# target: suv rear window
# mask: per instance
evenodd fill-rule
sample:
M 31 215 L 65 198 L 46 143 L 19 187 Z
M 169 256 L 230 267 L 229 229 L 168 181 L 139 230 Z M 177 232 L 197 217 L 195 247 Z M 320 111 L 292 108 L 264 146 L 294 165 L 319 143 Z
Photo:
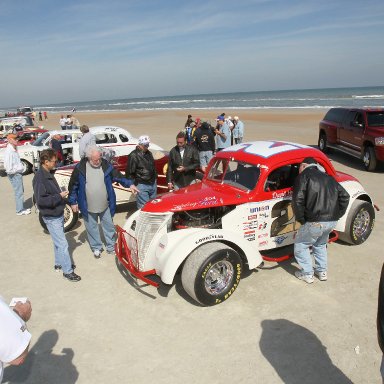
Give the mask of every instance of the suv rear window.
M 326 120 L 338 123 L 341 123 L 347 111 L 347 109 L 341 108 L 333 108 L 328 111 L 323 120 Z
M 375 126 L 384 126 L 384 112 L 368 112 L 367 115 L 368 125 L 372 127 Z

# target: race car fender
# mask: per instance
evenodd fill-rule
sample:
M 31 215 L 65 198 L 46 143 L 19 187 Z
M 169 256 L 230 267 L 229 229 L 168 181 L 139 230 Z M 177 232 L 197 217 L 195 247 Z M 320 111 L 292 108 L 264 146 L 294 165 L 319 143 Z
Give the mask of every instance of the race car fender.
M 371 198 L 360 183 L 356 181 L 347 181 L 339 183 L 345 188 L 345 190 L 349 193 L 350 197 L 348 207 L 344 215 L 339 219 L 337 224 L 335 228 L 336 231 L 343 232 L 347 229 L 345 228 L 348 215 L 350 211 L 351 207 L 355 200 L 361 200 L 366 201 L 372 204 L 374 203 Z
M 179 267 L 193 250 L 202 245 L 208 242 L 221 242 L 235 249 L 242 256 L 247 260 L 249 269 L 253 269 L 262 263 L 262 258 L 257 248 L 245 239 L 231 232 L 220 229 L 190 228 L 172 232 L 165 234 L 160 238 L 156 248 L 155 255 L 154 266 L 156 273 L 160 276 L 162 281 L 167 284 L 172 284 L 175 275 Z

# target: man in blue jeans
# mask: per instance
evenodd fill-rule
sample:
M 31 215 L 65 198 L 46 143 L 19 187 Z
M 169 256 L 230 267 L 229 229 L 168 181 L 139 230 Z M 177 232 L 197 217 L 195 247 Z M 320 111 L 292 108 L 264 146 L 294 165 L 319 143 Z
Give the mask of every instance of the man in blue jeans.
M 133 179 L 138 191 L 137 200 L 137 208 L 140 209 L 150 200 L 155 198 L 157 193 L 157 174 L 155 166 L 155 162 L 152 154 L 149 150 L 150 142 L 149 136 L 144 135 L 139 137 L 138 144 L 135 150 L 130 153 L 128 160 L 126 171 L 126 177 L 129 177 Z
M 52 149 L 47 149 L 40 152 L 40 167 L 33 180 L 33 187 L 35 199 L 40 212 L 54 243 L 54 249 L 55 263 L 54 268 L 56 272 L 62 270 L 64 278 L 74 283 L 82 279 L 74 271 L 75 267 L 70 257 L 68 243 L 65 236 L 64 229 L 64 215 L 65 199 L 68 195 L 68 191 L 62 191 L 59 186 L 52 172 L 56 165 L 57 157 L 56 152 Z
M 16 214 L 19 216 L 25 215 L 29 215 L 31 212 L 30 208 L 26 209 L 24 207 L 24 189 L 23 185 L 22 174 L 24 167 L 20 159 L 20 157 L 17 151 L 17 134 L 9 134 L 7 137 L 8 143 L 4 155 L 4 167 L 8 177 L 14 190 L 16 205 Z
M 327 245 L 329 234 L 335 227 L 338 221 L 345 213 L 349 203 L 349 195 L 345 189 L 332 177 L 326 174 L 321 166 L 311 157 L 307 157 L 302 162 L 299 169 L 299 174 L 295 181 L 293 189 L 292 206 L 297 221 L 302 224 L 295 239 L 294 250 L 295 257 L 301 269 L 295 272 L 295 277 L 308 283 L 314 283 L 314 274 L 322 281 L 327 280 Z M 310 247 L 312 247 L 312 251 L 315 261 L 315 271 L 312 264 L 312 258 L 310 252 Z
M 106 249 L 108 254 L 114 254 L 115 236 L 115 228 L 112 219 L 115 213 L 116 207 L 116 196 L 112 183 L 117 182 L 127 188 L 131 187 L 133 193 L 138 192 L 132 181 L 127 179 L 106 160 L 102 158 L 102 154 L 99 148 L 94 145 L 89 145 L 86 151 L 86 158 L 83 158 L 76 166 L 71 176 L 69 184 L 69 202 L 74 212 L 80 210 L 83 216 L 90 246 L 95 258 L 100 258 L 103 248 L 98 225 L 99 219 L 106 243 Z

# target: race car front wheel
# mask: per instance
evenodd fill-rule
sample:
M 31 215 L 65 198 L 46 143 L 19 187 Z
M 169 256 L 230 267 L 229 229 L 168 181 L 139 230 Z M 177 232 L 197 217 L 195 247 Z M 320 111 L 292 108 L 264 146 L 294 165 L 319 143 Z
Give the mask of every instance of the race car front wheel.
M 370 235 L 374 225 L 375 218 L 375 214 L 373 206 L 369 203 L 365 201 L 359 200 L 355 200 L 352 205 L 349 213 L 347 219 L 346 223 L 345 232 L 339 232 L 339 239 L 353 245 L 357 245 L 361 244 L 367 240 Z
M 66 203 L 64 210 L 64 232 L 68 232 L 69 231 L 75 226 L 77 222 L 79 217 L 79 213 L 77 212 L 73 212 L 69 203 Z M 45 223 L 42 217 L 41 212 L 39 212 L 39 221 L 44 230 L 48 230 Z
M 219 242 L 213 242 L 204 244 L 192 252 L 188 257 L 183 267 L 181 279 L 183 287 L 190 296 L 200 304 L 210 306 L 218 304 L 229 298 L 237 288 L 241 279 L 242 267 L 242 260 L 238 253 L 233 249 Z

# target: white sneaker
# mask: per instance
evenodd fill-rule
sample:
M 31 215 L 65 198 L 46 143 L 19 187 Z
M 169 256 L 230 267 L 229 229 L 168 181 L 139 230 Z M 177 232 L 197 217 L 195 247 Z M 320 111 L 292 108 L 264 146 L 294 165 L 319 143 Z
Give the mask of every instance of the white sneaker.
M 94 257 L 98 259 L 101 257 L 101 251 L 97 249 L 93 251 Z
M 295 277 L 306 282 L 306 283 L 310 284 L 314 282 L 314 278 L 313 275 L 305 274 L 301 271 L 296 271 L 295 273 Z
M 327 279 L 327 271 L 323 271 L 319 272 L 315 271 L 315 275 L 317 276 L 320 281 L 326 281 Z
M 26 209 L 22 211 L 16 213 L 16 215 L 20 216 L 23 215 L 27 215 L 31 214 L 31 209 L 27 208 L 29 209 Z

